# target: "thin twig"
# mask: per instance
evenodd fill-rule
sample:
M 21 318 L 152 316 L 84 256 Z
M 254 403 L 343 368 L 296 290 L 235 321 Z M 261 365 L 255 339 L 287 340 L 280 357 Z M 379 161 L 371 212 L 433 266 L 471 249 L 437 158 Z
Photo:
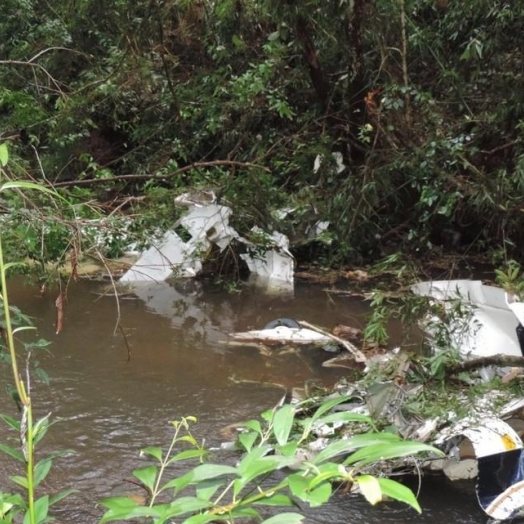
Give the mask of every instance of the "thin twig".
M 342 339 L 316 326 L 305 321 L 298 321 L 299 325 L 317 332 L 327 337 L 332 339 L 341 345 L 349 351 L 354 357 L 356 362 L 362 362 L 366 363 L 367 359 L 365 355 L 354 345 L 348 341 Z
M 121 317 L 121 313 L 120 302 L 116 283 L 114 279 L 111 271 L 106 262 L 105 258 L 102 254 L 98 248 L 95 248 L 95 252 L 99 259 L 101 261 L 107 272 L 113 289 L 116 303 L 117 313 L 117 317 L 113 333 L 115 335 L 120 325 Z
M 453 375 L 461 372 L 474 370 L 480 368 L 488 366 L 515 367 L 524 367 L 524 357 L 511 355 L 497 354 L 499 355 L 494 355 L 470 360 L 446 367 L 446 375 Z
M 137 174 L 119 175 L 109 178 L 101 178 L 65 181 L 55 183 L 53 187 L 59 187 L 85 185 L 110 182 L 124 180 L 139 180 L 156 179 L 161 180 L 182 174 L 192 169 L 221 166 L 235 166 L 247 168 L 255 168 L 270 172 L 269 168 L 260 165 L 247 162 L 241 162 L 226 160 L 218 160 L 206 162 L 196 162 L 180 168 L 173 172 L 160 175 L 156 174 Z
M 127 336 L 121 324 L 119 324 L 118 327 L 123 337 L 125 345 L 126 345 L 127 353 L 127 361 L 128 363 L 131 359 L 131 349 L 127 339 Z

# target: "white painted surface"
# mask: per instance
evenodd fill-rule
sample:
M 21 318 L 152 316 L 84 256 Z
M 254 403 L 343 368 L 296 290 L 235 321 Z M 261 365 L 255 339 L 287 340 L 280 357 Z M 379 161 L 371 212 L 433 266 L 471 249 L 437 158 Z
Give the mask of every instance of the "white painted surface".
M 473 306 L 473 316 L 464 326 L 460 326 L 458 320 L 455 327 L 455 333 L 452 338 L 454 343 L 462 355 L 476 358 L 500 354 L 518 356 L 522 356 L 516 333 L 516 328 L 519 322 L 515 315 L 507 304 L 504 290 L 491 286 L 484 285 L 481 281 L 460 280 L 444 281 L 423 282 L 413 286 L 414 293 L 431 296 L 445 305 L 458 298 L 468 301 Z

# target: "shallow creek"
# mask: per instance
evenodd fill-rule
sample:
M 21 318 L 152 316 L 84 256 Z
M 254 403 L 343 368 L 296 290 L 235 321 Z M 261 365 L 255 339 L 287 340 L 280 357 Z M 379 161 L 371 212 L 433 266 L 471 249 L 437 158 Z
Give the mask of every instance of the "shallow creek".
M 46 492 L 54 492 L 70 487 L 79 490 L 56 507 L 55 516 L 61 524 L 95 524 L 103 511 L 96 503 L 105 496 L 137 491 L 126 481 L 134 468 L 145 465 L 139 457 L 139 449 L 149 445 L 167 445 L 172 435 L 167 421 L 191 414 L 199 418 L 194 434 L 214 447 L 223 441 L 220 430 L 229 424 L 251 418 L 276 403 L 286 388 L 303 385 L 311 379 L 329 386 L 345 374 L 342 368 L 322 368 L 321 363 L 333 355 L 319 350 L 302 350 L 296 353 L 264 356 L 251 347 L 227 347 L 224 343 L 228 332 L 261 328 L 269 321 L 283 316 L 306 320 L 330 329 L 338 323 L 360 326 L 366 312 L 361 302 L 345 297 L 329 296 L 319 287 L 299 286 L 292 297 L 271 297 L 255 291 L 244 291 L 239 294 L 204 291 L 198 283 L 191 281 L 176 288 L 164 285 L 151 286 L 140 293 L 141 299 L 121 299 L 118 308 L 113 297 L 100 295 L 104 285 L 90 282 L 73 283 L 68 292 L 63 333 L 55 335 L 55 311 L 53 294 L 41 296 L 37 288 L 11 283 L 11 303 L 35 318 L 39 336 L 53 342 L 50 353 L 42 353 L 38 359 L 51 378 L 49 386 L 33 381 L 33 403 L 38 416 L 51 412 L 55 422 L 44 441 L 45 450 L 69 449 L 75 452 L 56 461 L 45 485 Z M 394 503 L 372 508 L 359 497 L 341 493 L 326 507 L 307 511 L 306 523 L 319 524 L 483 523 L 487 521 L 476 502 L 472 484 L 457 487 L 441 480 L 425 478 L 420 496 L 422 515 Z M 10 458 L 0 455 L 0 489 L 9 490 L 8 476 L 16 471 Z M 17 416 L 12 403 L 2 393 L 1 411 Z M 0 426 L 0 441 L 8 438 L 6 428 Z M 114 330 L 119 314 L 122 329 Z M 6 379 L 4 372 L 0 384 L 3 392 Z

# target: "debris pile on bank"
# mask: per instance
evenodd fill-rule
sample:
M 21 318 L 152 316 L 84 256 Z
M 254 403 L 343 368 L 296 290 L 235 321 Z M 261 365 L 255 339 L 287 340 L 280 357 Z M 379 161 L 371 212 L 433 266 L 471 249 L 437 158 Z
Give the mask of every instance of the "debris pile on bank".
M 376 358 L 368 358 L 359 351 L 348 353 L 350 359 L 363 361 L 366 367 L 361 379 L 353 383 L 342 379 L 328 398 L 348 398 L 335 409 L 370 416 L 381 427 L 407 438 L 436 446 L 445 453 L 445 457 L 429 460 L 420 465 L 426 470 L 442 472 L 451 480 L 477 478 L 477 493 L 480 505 L 490 517 L 501 520 L 515 518 L 524 506 L 524 460 L 522 438 L 524 434 L 524 401 L 518 381 L 524 362 L 518 336 L 523 304 L 500 289 L 474 281 L 460 280 L 421 283 L 414 287 L 415 292 L 438 302 L 445 309 L 455 307 L 457 299 L 463 303 L 461 316 L 450 316 L 449 336 L 450 354 L 454 351 L 445 375 L 439 379 L 431 375 L 431 358 L 409 355 L 399 350 L 391 351 Z M 297 326 L 269 326 L 271 328 L 230 335 L 237 342 L 255 342 L 272 345 L 279 341 L 291 345 L 304 343 L 319 346 L 333 342 L 332 338 L 307 329 L 308 324 L 300 322 Z M 311 456 L 325 448 L 333 438 L 348 439 L 348 429 L 341 425 L 325 424 L 312 429 L 313 439 L 305 447 L 304 454 Z M 291 402 L 301 410 L 305 400 L 321 402 L 327 398 L 311 398 L 308 392 L 293 390 Z M 443 319 L 426 319 L 431 341 L 433 325 Z M 506 366 L 507 361 L 519 367 Z

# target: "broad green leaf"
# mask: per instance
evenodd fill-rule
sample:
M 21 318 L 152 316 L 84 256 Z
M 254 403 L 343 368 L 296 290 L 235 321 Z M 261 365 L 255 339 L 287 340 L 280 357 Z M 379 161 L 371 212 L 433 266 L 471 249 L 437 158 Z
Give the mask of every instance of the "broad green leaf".
M 36 524 L 40 524 L 44 522 L 48 516 L 49 504 L 49 495 L 44 495 L 35 501 L 34 507 L 35 513 Z
M 101 504 L 105 507 L 112 510 L 123 510 L 135 508 L 139 505 L 136 501 L 128 497 L 122 496 L 116 497 L 110 497 L 102 500 Z
M 301 524 L 305 517 L 297 513 L 291 512 L 286 512 L 273 516 L 268 519 L 264 520 L 261 524 Z
M 414 508 L 419 513 L 423 512 L 422 511 L 419 504 L 415 496 L 411 490 L 405 486 L 393 480 L 384 478 L 377 479 L 383 494 L 384 495 L 390 498 L 407 504 Z
M 213 504 L 207 501 L 201 500 L 195 497 L 181 497 L 176 499 L 165 507 L 161 514 L 161 518 L 170 518 L 189 513 L 193 513 L 211 507 Z
M 9 155 L 7 145 L 6 143 L 2 143 L 1 145 L 0 143 L 0 166 L 4 168 L 7 164 L 9 159 Z
M 22 452 L 19 450 L 6 445 L 0 443 L 0 451 L 23 463 L 25 463 L 25 459 Z
M 289 476 L 288 479 L 288 484 L 292 494 L 301 499 L 304 497 L 306 492 L 309 487 L 309 480 L 300 474 L 296 473 Z
M 306 499 L 312 507 L 316 507 L 321 505 L 328 501 L 331 496 L 332 488 L 331 483 L 327 482 L 320 485 L 313 490 L 309 491 L 308 495 Z
M 148 447 L 143 449 L 142 449 L 140 453 L 141 456 L 146 455 L 152 456 L 160 462 L 162 461 L 163 453 L 161 448 L 159 447 Z
M 287 457 L 290 456 L 295 456 L 298 448 L 298 442 L 297 442 L 293 440 L 289 442 L 282 446 L 277 446 L 276 445 L 275 450 L 282 455 Z
M 362 494 L 371 505 L 374 505 L 383 500 L 382 491 L 379 483 L 377 478 L 370 475 L 362 475 L 356 478 L 356 482 L 358 485 Z
M 241 463 L 238 468 L 242 475 L 240 479 L 235 480 L 234 485 L 234 496 L 238 495 L 247 484 L 253 480 L 259 477 L 273 472 L 284 467 L 286 467 L 296 463 L 296 457 L 286 457 L 279 455 L 272 455 L 270 456 L 261 457 L 254 461 L 250 461 L 246 467 Z
M 429 445 L 417 442 L 405 441 L 400 442 L 380 443 L 370 445 L 362 448 L 354 453 L 344 461 L 344 465 L 355 464 L 361 467 L 379 461 L 400 458 L 411 455 L 417 454 L 421 452 L 432 452 L 442 456 L 442 452 Z
M 253 445 L 258 438 L 259 435 L 254 431 L 249 431 L 251 432 L 246 432 L 238 434 L 238 440 L 242 445 L 247 452 L 251 452 Z
M 51 468 L 52 464 L 52 459 L 47 457 L 37 463 L 34 469 L 34 482 L 35 488 L 45 479 Z
M 34 507 L 35 517 L 35 524 L 41 524 L 47 519 L 49 506 L 49 495 L 44 495 L 35 501 Z M 31 521 L 29 510 L 24 514 L 23 524 L 29 524 L 33 521 Z
M 318 467 L 318 473 L 310 480 L 309 485 L 310 489 L 312 489 L 326 481 L 332 481 L 343 480 L 346 476 L 343 471 L 340 470 L 341 466 L 338 464 L 329 462 L 323 464 Z
M 186 442 L 190 444 L 192 446 L 198 446 L 198 443 L 194 437 L 190 435 L 185 435 L 177 438 L 177 442 Z
M 271 423 L 272 419 L 273 419 L 274 411 L 272 408 L 271 410 L 267 410 L 261 413 L 261 415 L 262 419 L 269 423 Z
M 254 521 L 258 521 L 261 517 L 259 512 L 253 508 L 249 507 L 242 506 L 238 506 L 231 510 L 228 514 L 231 518 L 226 522 L 231 522 L 233 519 L 249 517 L 251 518 L 251 522 Z
M 209 523 L 220 522 L 220 520 L 218 516 L 214 514 L 202 514 L 200 515 L 195 515 L 190 517 L 182 522 L 182 524 L 205 524 Z
M 300 499 L 309 503 L 313 507 L 323 504 L 330 498 L 332 490 L 331 485 L 328 481 L 319 485 L 313 489 L 311 489 L 310 480 L 298 474 L 293 474 L 288 477 L 289 487 L 293 495 Z
M 162 490 L 173 488 L 176 493 L 183 489 L 188 485 L 195 484 L 215 478 L 222 477 L 228 475 L 239 475 L 238 469 L 227 465 L 209 464 L 203 464 L 194 468 L 182 476 L 173 479 L 162 486 Z
M 198 482 L 228 475 L 233 475 L 238 476 L 239 472 L 237 468 L 230 466 L 218 464 L 204 464 L 196 467 L 188 473 L 188 474 L 191 479 L 191 483 L 195 483 Z
M 243 426 L 256 432 L 260 435 L 262 434 L 262 430 L 260 422 L 257 420 L 251 420 L 244 423 Z
M 176 454 L 168 460 L 168 465 L 174 462 L 186 460 L 194 458 L 200 458 L 206 455 L 208 452 L 207 450 L 198 448 L 199 449 L 193 449 L 185 450 Z
M 276 411 L 273 420 L 275 438 L 280 446 L 286 444 L 292 427 L 294 419 L 294 409 L 290 404 L 286 404 Z
M 222 478 L 215 478 L 200 482 L 196 487 L 196 493 L 198 498 L 202 500 L 210 500 L 219 488 L 223 486 L 226 482 L 226 479 Z
M 165 508 L 166 505 L 158 505 L 154 507 L 147 507 L 139 505 L 137 502 L 127 497 L 113 497 L 102 500 L 101 504 L 108 509 L 100 521 L 100 524 L 107 522 L 118 520 L 122 520 L 141 517 L 158 517 Z
M 245 463 L 243 461 L 239 464 L 238 469 L 241 474 L 243 479 L 248 479 L 248 481 L 266 473 L 286 467 L 295 463 L 297 458 L 293 457 L 286 457 L 282 455 L 267 455 Z
M 28 487 L 27 477 L 21 476 L 15 475 L 17 476 L 11 476 L 10 479 L 15 483 L 19 485 L 25 489 L 29 488 Z
M 105 506 L 112 505 L 112 507 L 105 513 L 100 521 L 100 524 L 104 524 L 105 522 L 126 520 L 131 518 L 148 517 L 158 518 L 165 505 L 160 505 L 153 507 L 147 507 L 138 505 L 136 502 L 132 501 L 134 505 L 126 504 L 128 505 L 122 504 L 119 508 L 118 504 L 114 504 L 114 500 L 107 499 L 101 503 Z M 115 499 L 123 499 L 128 497 L 115 497 Z
M 137 469 L 133 471 L 133 475 L 146 487 L 147 487 L 150 493 L 152 493 L 154 488 L 155 482 L 157 477 L 158 469 L 156 466 L 148 466 L 146 467 Z

